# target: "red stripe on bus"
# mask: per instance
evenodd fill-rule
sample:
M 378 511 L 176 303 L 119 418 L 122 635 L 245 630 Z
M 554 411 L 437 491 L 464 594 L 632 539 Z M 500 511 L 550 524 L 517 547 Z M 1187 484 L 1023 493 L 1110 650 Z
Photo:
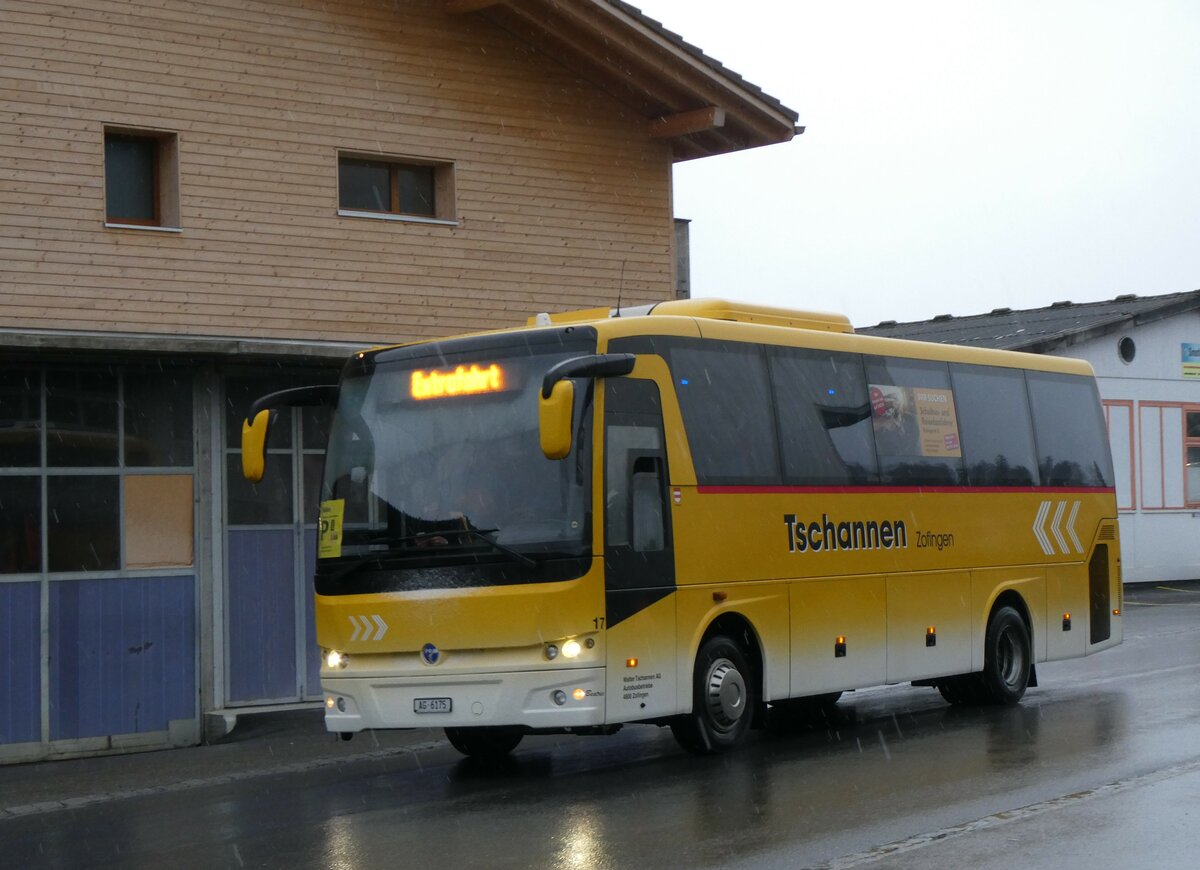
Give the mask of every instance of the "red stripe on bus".
M 700 485 L 695 488 L 700 494 L 875 494 L 898 493 L 943 493 L 998 494 L 1011 493 L 1034 494 L 1040 493 L 1057 494 L 1115 494 L 1115 487 L 1029 487 L 913 486 L 843 486 L 839 487 L 755 485 Z

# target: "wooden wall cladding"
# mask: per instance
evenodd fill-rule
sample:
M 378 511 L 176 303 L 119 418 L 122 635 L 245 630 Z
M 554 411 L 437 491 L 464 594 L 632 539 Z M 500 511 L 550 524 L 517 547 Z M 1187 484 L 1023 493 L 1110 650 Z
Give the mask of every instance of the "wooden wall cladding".
M 9 0 L 0 14 L 0 328 L 388 342 L 524 323 L 530 313 L 613 304 L 640 304 L 670 298 L 672 285 L 671 161 L 668 143 L 647 137 L 645 119 L 480 17 L 447 14 L 435 0 L 204 0 L 82 0 L 58 3 Z M 406 156 L 454 162 L 455 227 L 337 215 L 338 151 Z M 104 127 L 162 130 L 178 134 L 180 233 L 104 227 Z

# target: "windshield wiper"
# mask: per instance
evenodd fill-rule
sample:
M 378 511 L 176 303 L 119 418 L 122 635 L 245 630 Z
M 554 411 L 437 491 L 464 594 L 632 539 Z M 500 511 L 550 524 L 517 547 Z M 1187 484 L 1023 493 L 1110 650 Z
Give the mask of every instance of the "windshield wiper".
M 353 574 L 357 573 L 365 568 L 369 565 L 373 565 L 376 570 L 382 570 L 382 561 L 380 557 L 375 555 L 361 557 L 356 561 L 335 570 L 330 571 L 328 579 L 333 582 L 339 582 Z
M 505 554 L 515 561 L 527 567 L 538 567 L 540 562 L 486 536 L 500 530 L 496 528 L 486 529 L 477 529 L 463 526 L 447 528 L 443 530 L 421 532 L 405 536 L 377 536 L 367 539 L 366 544 L 384 544 L 398 546 L 415 543 L 419 546 L 425 542 L 434 542 L 441 538 L 444 546 L 446 538 L 454 536 L 465 536 L 484 543 L 496 551 Z M 368 560 L 376 560 L 387 555 L 383 553 L 364 557 Z M 345 573 L 349 573 L 356 568 L 348 568 Z
M 486 536 L 500 530 L 497 529 L 476 529 L 467 527 L 452 529 L 444 533 L 435 533 L 445 535 L 465 535 L 488 545 L 495 550 L 504 554 L 527 567 L 538 567 L 538 561 L 505 545 L 499 543 Z

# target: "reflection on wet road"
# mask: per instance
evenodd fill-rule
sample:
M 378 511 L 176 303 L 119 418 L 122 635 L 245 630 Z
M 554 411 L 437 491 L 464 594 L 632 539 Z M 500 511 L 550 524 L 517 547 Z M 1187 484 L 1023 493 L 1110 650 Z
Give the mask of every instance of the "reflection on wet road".
M 665 729 L 633 726 L 610 738 L 529 737 L 508 764 L 488 768 L 461 759 L 448 748 L 376 760 L 0 821 L 0 836 L 8 866 L 533 867 L 945 867 L 1015 863 L 1061 867 L 1122 865 L 1110 850 L 1136 839 L 1139 824 L 1158 839 L 1159 859 L 1189 867 L 1186 844 L 1171 847 L 1179 812 L 1200 818 L 1200 585 L 1183 592 L 1136 590 L 1126 597 L 1126 644 L 1094 658 L 1039 666 L 1040 685 L 1016 708 L 969 710 L 947 707 L 935 690 L 899 687 L 847 694 L 830 717 L 810 720 L 776 716 L 742 751 L 701 760 L 684 754 Z M 1134 805 L 1159 808 L 1150 817 L 1127 811 Z

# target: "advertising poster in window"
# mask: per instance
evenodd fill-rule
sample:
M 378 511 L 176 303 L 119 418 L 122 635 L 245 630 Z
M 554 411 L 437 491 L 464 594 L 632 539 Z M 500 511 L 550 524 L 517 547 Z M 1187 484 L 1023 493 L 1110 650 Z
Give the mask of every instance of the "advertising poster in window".
M 869 390 L 876 441 L 880 454 L 932 457 L 961 457 L 960 441 L 952 390 L 939 388 L 904 387 L 893 385 L 869 384 Z

